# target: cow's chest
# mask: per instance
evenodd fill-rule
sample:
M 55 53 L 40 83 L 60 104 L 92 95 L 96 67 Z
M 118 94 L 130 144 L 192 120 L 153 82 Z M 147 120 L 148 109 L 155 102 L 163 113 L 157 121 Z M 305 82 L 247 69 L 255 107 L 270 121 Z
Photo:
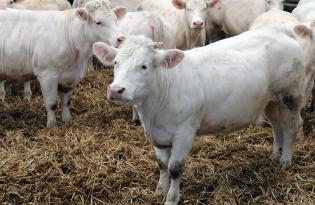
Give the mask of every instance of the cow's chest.
M 145 134 L 148 138 L 152 144 L 154 146 L 158 148 L 168 148 L 172 146 L 172 140 L 174 135 L 173 133 L 166 130 L 166 129 L 159 126 L 144 126 Z

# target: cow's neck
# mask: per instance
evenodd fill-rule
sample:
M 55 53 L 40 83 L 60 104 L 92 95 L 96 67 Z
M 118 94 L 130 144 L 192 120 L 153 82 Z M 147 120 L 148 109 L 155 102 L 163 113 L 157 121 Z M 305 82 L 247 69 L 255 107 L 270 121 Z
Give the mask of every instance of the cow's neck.
M 154 92 L 150 93 L 150 95 L 139 104 L 137 106 L 141 119 L 144 124 L 144 128 L 147 136 L 151 135 L 156 127 L 160 125 L 162 119 L 166 120 L 178 116 L 182 111 L 185 103 L 183 100 L 183 93 L 181 93 L 181 87 L 186 80 L 180 72 L 184 72 L 181 68 L 177 68 L 173 70 L 168 70 L 165 68 L 158 68 L 156 78 L 152 84 L 154 88 Z
M 65 34 L 65 41 L 67 42 L 67 46 L 69 55 L 72 55 L 79 51 L 79 52 L 84 54 L 85 55 L 89 53 L 89 51 L 91 51 L 93 41 L 91 43 L 86 33 L 86 26 L 84 22 L 80 20 L 75 16 L 71 14 L 66 25 L 67 26 Z

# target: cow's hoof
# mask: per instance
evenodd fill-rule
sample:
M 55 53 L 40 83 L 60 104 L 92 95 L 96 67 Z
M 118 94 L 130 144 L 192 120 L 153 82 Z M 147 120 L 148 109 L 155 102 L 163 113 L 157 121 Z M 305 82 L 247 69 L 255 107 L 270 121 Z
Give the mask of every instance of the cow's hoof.
M 141 124 L 141 121 L 138 119 L 134 120 L 133 121 L 133 125 L 138 126 L 142 125 Z
M 47 128 L 49 128 L 49 129 L 57 127 L 57 122 L 55 121 L 49 121 L 51 122 L 47 122 Z

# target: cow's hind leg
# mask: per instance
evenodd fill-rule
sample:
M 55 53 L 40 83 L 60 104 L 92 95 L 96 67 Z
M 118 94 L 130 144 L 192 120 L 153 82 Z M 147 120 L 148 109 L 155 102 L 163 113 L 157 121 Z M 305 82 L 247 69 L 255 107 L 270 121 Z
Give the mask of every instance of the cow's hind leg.
M 271 123 L 273 134 L 274 141 L 273 142 L 273 156 L 277 158 L 282 156 L 281 155 L 283 150 L 283 140 L 284 142 L 283 135 L 283 130 L 282 125 L 280 119 L 280 107 L 279 103 L 275 102 L 270 102 L 267 106 L 265 110 L 265 114 L 270 121 Z
M 160 171 L 160 175 L 158 184 L 156 190 L 156 194 L 159 195 L 166 196 L 167 193 L 169 189 L 170 184 L 170 180 L 168 170 L 168 165 L 170 154 L 170 150 L 169 148 L 161 149 L 154 147 L 154 149 L 156 153 L 158 163 Z
M 23 94 L 25 99 L 29 101 L 31 100 L 32 93 L 31 88 L 31 81 L 28 81 L 24 83 L 24 89 Z
M 6 95 L 5 85 L 5 81 L 0 81 L 0 96 L 1 100 L 4 100 Z
M 40 83 L 42 93 L 44 101 L 45 106 L 47 111 L 47 126 L 48 128 L 52 128 L 57 126 L 56 116 L 55 115 L 55 111 L 57 107 L 57 92 L 58 80 L 58 76 L 50 75 L 52 76 L 43 77 L 39 77 L 38 79 Z
M 61 99 L 62 117 L 62 121 L 68 123 L 71 121 L 72 117 L 71 118 L 70 107 L 70 102 L 72 94 L 72 92 L 73 92 L 71 87 L 59 84 L 58 86 L 58 90 L 60 94 Z

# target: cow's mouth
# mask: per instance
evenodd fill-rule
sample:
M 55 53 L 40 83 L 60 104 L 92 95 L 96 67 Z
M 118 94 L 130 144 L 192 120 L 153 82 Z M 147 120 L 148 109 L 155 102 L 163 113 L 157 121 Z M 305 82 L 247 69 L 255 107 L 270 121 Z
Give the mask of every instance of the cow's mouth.
M 118 105 L 123 105 L 131 103 L 130 102 L 130 100 L 121 98 L 109 98 L 110 101 Z

